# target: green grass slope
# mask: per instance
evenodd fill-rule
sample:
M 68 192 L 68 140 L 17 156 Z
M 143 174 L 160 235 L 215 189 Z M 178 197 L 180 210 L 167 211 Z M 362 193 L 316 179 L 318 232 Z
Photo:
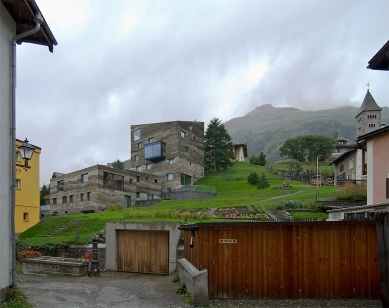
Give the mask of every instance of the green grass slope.
M 273 187 L 283 185 L 285 180 L 273 174 L 266 168 L 242 162 L 236 162 L 233 167 L 223 171 L 208 174 L 197 182 L 196 185 L 215 186 L 217 195 L 211 199 L 199 200 L 164 200 L 153 206 L 124 209 L 88 214 L 78 214 L 62 216 L 52 216 L 45 219 L 36 225 L 19 235 L 19 244 L 29 247 L 41 248 L 66 246 L 70 243 L 85 243 L 91 241 L 91 237 L 104 229 L 107 221 L 174 221 L 183 222 L 185 218 L 190 222 L 203 221 L 219 221 L 217 217 L 205 215 L 210 208 L 225 208 L 243 206 L 250 208 L 259 205 L 266 211 L 283 202 L 292 200 L 297 202 L 310 203 L 314 202 L 316 198 L 316 187 L 295 181 L 288 181 L 292 188 L 285 190 L 277 189 Z M 259 189 L 254 185 L 247 182 L 247 176 L 251 171 L 256 172 L 260 175 L 264 172 L 270 183 L 270 187 L 263 189 Z M 336 189 L 335 187 L 320 187 L 319 199 L 325 199 L 333 195 Z M 49 236 L 59 228 L 68 226 L 73 220 L 77 220 L 77 224 L 73 225 L 54 235 Z M 319 219 L 325 218 L 325 214 L 316 214 Z M 77 230 L 76 225 L 79 225 L 78 239 L 76 238 Z

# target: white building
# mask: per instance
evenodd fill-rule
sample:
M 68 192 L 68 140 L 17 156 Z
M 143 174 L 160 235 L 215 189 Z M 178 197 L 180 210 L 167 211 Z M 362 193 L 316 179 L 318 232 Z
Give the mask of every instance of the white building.
M 16 35 L 20 35 L 21 38 L 16 41 L 17 44 L 24 42 L 48 46 L 51 52 L 57 43 L 46 22 L 41 14 L 41 25 L 39 31 L 23 38 L 21 34 L 32 29 L 37 28 L 34 16 L 41 13 L 37 5 L 34 0 L 16 1 L 0 0 L 0 175 L 0 221 L 0 302 L 5 300 L 8 287 L 12 284 L 12 258 L 11 223 L 12 219 L 11 206 L 11 192 L 12 182 L 11 178 L 13 161 L 11 155 L 15 145 L 13 138 L 9 135 L 12 128 L 11 118 L 12 110 L 12 90 L 17 86 L 12 82 L 13 78 L 12 68 L 16 66 L 16 61 L 12 62 L 12 43 Z

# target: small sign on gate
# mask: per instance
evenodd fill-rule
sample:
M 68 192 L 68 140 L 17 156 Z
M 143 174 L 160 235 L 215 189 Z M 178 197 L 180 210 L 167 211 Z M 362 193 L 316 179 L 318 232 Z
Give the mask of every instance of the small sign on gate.
M 219 243 L 224 244 L 228 244 L 235 243 L 233 244 L 237 243 L 237 239 L 219 239 Z

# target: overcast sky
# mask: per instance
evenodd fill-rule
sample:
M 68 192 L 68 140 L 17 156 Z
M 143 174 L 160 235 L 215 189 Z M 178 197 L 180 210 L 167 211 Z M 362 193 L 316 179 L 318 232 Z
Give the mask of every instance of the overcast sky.
M 118 159 L 125 160 L 130 158 L 130 125 L 177 120 L 195 120 L 205 122 L 205 126 L 216 116 L 224 122 L 246 114 L 262 104 L 271 104 L 276 107 L 290 106 L 305 110 L 320 110 L 348 104 L 360 107 L 370 81 L 370 91 L 380 107 L 389 105 L 389 72 L 373 71 L 366 69 L 368 62 L 389 39 L 389 0 L 326 0 L 306 1 L 288 0 L 193 1 L 67 0 L 36 0 L 58 43 L 52 55 L 45 46 L 26 44 L 17 47 L 17 117 L 16 134 L 18 139 L 28 138 L 31 143 L 42 148 L 40 184 L 49 183 L 53 171 L 66 173 L 97 164 L 105 164 Z

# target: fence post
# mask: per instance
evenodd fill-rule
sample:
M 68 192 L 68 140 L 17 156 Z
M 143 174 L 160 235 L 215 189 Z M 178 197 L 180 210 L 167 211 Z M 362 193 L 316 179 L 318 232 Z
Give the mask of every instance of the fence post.
M 380 268 L 381 284 L 381 289 L 382 307 L 389 307 L 389 257 L 389 213 L 388 212 L 384 213 L 376 213 L 376 224 L 377 236 L 379 255 Z

